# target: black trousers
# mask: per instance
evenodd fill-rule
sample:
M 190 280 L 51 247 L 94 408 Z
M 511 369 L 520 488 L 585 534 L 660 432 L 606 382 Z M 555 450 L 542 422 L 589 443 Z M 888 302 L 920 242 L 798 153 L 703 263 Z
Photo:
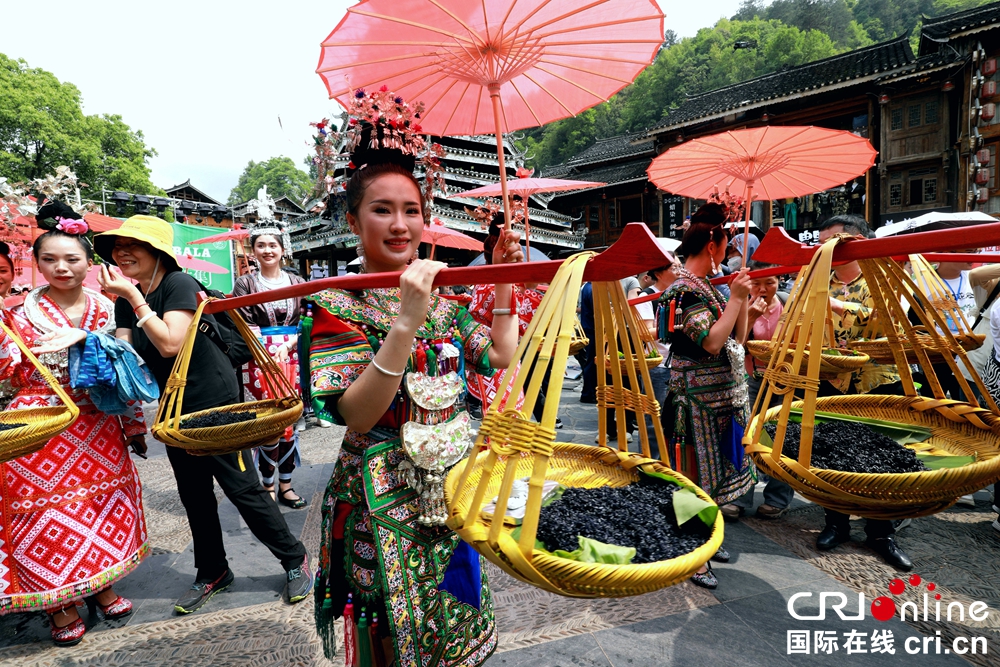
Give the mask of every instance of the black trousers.
M 872 540 L 891 537 L 895 534 L 895 528 L 892 521 L 884 520 L 866 519 L 865 528 L 865 532 L 868 539 Z M 849 519 L 848 515 L 829 509 L 825 509 L 825 517 L 826 525 L 834 528 L 840 533 L 850 533 Z
M 213 479 L 218 481 L 225 494 L 236 507 L 255 537 L 267 547 L 281 563 L 285 571 L 301 566 L 307 553 L 304 545 L 292 535 L 277 505 L 262 487 L 248 451 L 216 456 L 192 456 L 182 449 L 168 446 L 166 450 L 173 470 L 180 498 L 185 509 L 193 537 L 195 562 L 198 580 L 212 580 L 228 568 L 217 502 L 214 494 Z

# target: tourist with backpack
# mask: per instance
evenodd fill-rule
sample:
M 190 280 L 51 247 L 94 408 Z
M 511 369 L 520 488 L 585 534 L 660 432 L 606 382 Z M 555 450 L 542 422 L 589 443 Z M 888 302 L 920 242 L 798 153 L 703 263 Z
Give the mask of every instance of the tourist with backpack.
M 216 480 L 255 536 L 280 560 L 287 574 L 286 591 L 289 602 L 296 603 L 309 595 L 312 585 L 305 547 L 289 530 L 280 510 L 263 487 L 247 451 L 214 456 L 194 456 L 181 449 L 167 446 L 167 452 L 193 535 L 196 581 L 175 603 L 175 611 L 183 615 L 197 610 L 216 593 L 232 584 L 234 577 L 226 556 L 212 479 Z M 199 293 L 206 290 L 200 282 L 181 271 L 173 253 L 173 228 L 157 217 L 137 215 L 130 218 L 118 229 L 95 236 L 95 249 L 102 259 L 121 268 L 121 276 L 104 264 L 99 280 L 106 293 L 118 296 L 115 306 L 116 335 L 130 342 L 146 363 L 163 391 L 194 315 Z M 182 409 L 185 414 L 240 402 L 241 390 L 235 369 L 249 358 L 246 346 L 238 340 L 227 315 L 204 315 L 194 345 L 187 380 L 188 388 Z

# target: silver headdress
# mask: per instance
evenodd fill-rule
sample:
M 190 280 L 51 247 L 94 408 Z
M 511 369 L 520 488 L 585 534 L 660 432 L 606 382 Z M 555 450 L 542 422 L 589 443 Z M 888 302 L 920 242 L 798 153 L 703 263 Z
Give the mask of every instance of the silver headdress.
M 263 235 L 270 235 L 279 238 L 286 254 L 291 254 L 291 240 L 285 222 L 274 218 L 275 201 L 267 192 L 267 186 L 263 185 L 258 191 L 257 198 L 248 202 L 248 212 L 254 212 L 257 216 L 257 222 L 249 228 L 251 238 Z

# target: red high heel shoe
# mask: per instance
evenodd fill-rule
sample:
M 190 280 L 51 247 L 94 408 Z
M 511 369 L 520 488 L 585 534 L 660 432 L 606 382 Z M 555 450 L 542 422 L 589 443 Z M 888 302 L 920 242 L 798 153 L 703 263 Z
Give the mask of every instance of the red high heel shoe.
M 49 613 L 49 620 L 51 628 L 51 638 L 56 646 L 73 646 L 79 644 L 82 640 L 86 631 L 85 625 L 83 621 L 80 617 L 72 621 L 67 625 L 62 627 L 58 627 L 55 622 L 55 616 L 58 612 L 53 613 Z

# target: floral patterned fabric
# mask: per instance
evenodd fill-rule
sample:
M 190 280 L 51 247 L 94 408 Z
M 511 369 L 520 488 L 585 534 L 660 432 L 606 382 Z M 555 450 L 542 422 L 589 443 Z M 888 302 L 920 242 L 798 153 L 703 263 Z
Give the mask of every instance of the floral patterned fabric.
M 324 499 L 317 604 L 317 628 L 322 636 L 328 633 L 332 618 L 321 609 L 328 595 L 338 617 L 348 591 L 353 594 L 355 607 L 385 608 L 399 664 L 423 666 L 480 666 L 495 649 L 497 640 L 490 590 L 484 574 L 477 605 L 460 600 L 448 590 L 446 579 L 452 555 L 461 540 L 448 529 L 423 527 L 418 523 L 419 495 L 406 484 L 400 465 L 409 460 L 400 444 L 399 433 L 412 408 L 403 382 L 399 393 L 376 427 L 364 434 L 348 430 Z M 399 311 L 398 289 L 354 293 L 330 290 L 311 297 L 316 304 L 310 351 L 312 393 L 319 415 L 342 424 L 336 401 L 367 367 Z M 488 368 L 489 330 L 472 320 L 468 313 L 450 300 L 432 297 L 427 322 L 417 331 L 417 338 L 436 339 L 446 337 L 451 328 L 462 346 L 465 367 Z
M 845 284 L 835 273 L 831 276 L 830 287 L 830 296 L 845 304 L 845 312 L 841 317 L 834 316 L 834 333 L 839 345 L 861 338 L 874 310 L 875 305 L 864 277 L 860 274 Z M 858 393 L 868 393 L 880 385 L 898 382 L 900 378 L 895 366 L 871 362 L 849 375 L 845 375 L 830 381 L 833 386 L 843 393 Z

